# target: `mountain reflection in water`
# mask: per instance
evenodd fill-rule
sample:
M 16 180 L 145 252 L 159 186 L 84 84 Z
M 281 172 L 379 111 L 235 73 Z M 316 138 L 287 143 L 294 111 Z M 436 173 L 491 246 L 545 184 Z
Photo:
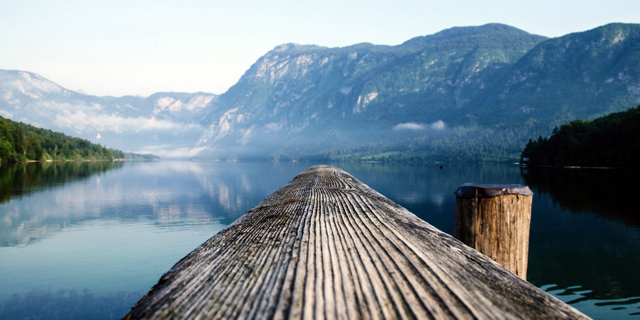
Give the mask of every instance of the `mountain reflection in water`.
M 22 197 L 60 187 L 71 182 L 82 182 L 95 175 L 99 175 L 112 170 L 122 168 L 124 164 L 120 162 L 101 161 L 97 162 L 90 162 L 62 162 L 28 163 L 4 164 L 0 165 L 0 204 L 2 208 L 0 212 L 1 223 L 0 228 L 0 246 L 8 246 L 26 243 L 40 239 L 48 234 L 58 231 L 73 221 L 82 220 L 82 217 L 73 217 L 63 214 L 53 208 L 55 202 L 44 203 L 33 198 L 23 202 L 27 210 L 23 210 L 22 205 L 16 206 L 14 201 L 19 201 Z M 13 198 L 14 203 L 10 203 Z
M 0 317 L 24 318 L 35 313 L 39 316 L 52 318 L 73 307 L 79 319 L 88 317 L 90 310 L 98 310 L 89 317 L 118 318 L 177 261 L 314 163 L 246 163 L 204 162 L 105 163 L 70 162 L 60 163 L 0 165 L 0 275 Z M 635 170 L 531 169 L 522 171 L 515 165 L 482 164 L 435 164 L 338 163 L 334 164 L 444 232 L 453 234 L 455 203 L 454 191 L 463 183 L 528 184 L 534 192 L 532 214 L 528 281 L 595 318 L 630 318 L 640 310 L 640 218 L 633 202 L 640 189 L 636 183 L 640 176 Z
M 96 219 L 116 219 L 122 221 L 134 221 L 143 217 L 154 221 L 159 227 L 170 226 L 208 224 L 212 219 L 228 225 L 290 179 L 291 172 L 281 176 L 279 170 L 262 169 L 248 164 L 228 164 L 181 162 L 137 163 L 87 162 L 54 162 L 48 163 L 4 164 L 0 168 L 2 207 L 0 211 L 0 247 L 25 244 L 40 240 L 69 226 Z M 37 192 L 37 197 L 22 198 Z

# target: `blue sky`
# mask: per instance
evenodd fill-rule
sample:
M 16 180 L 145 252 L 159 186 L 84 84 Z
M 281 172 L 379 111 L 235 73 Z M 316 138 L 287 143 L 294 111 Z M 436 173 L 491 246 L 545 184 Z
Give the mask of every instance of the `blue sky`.
M 402 0 L 390 1 L 367 0 L 345 1 L 326 0 L 226 1 L 29 1 L 0 0 L 0 69 L 14 69 L 35 72 L 69 89 L 96 95 L 149 95 L 155 92 L 166 91 L 225 93 L 258 58 L 277 45 L 290 42 L 335 47 L 367 42 L 378 44 L 397 45 L 413 37 L 430 34 L 455 26 L 480 25 L 493 22 L 508 24 L 531 33 L 552 37 L 591 29 L 612 22 L 640 23 L 640 0 L 576 1 L 543 0 L 533 1 L 463 1 L 459 0 L 439 1 Z

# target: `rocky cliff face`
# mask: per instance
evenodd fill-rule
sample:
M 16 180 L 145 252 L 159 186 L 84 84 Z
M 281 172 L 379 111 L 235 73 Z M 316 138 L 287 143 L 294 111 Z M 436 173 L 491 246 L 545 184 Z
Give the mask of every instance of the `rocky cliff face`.
M 197 144 L 211 148 L 213 157 L 257 157 L 280 154 L 294 157 L 306 154 L 329 154 L 336 150 L 418 150 L 434 152 L 434 143 L 450 148 L 454 141 L 467 141 L 468 135 L 489 137 L 496 129 L 510 138 L 499 142 L 503 149 L 520 150 L 530 135 L 545 134 L 560 124 L 577 117 L 589 118 L 632 107 L 640 103 L 638 86 L 640 25 L 614 24 L 550 40 L 499 23 L 489 25 L 448 29 L 434 35 L 414 38 L 398 46 L 381 46 L 362 44 L 341 48 L 329 48 L 288 44 L 277 47 L 259 59 L 232 88 L 213 104 L 212 111 L 201 123 L 208 128 Z
M 495 81 L 494 77 L 505 73 L 507 68 L 545 38 L 503 25 L 488 25 L 480 27 L 458 28 L 443 31 L 435 35 L 416 38 L 397 46 L 381 46 L 362 44 L 341 48 L 329 48 L 290 44 L 279 46 L 259 59 L 232 88 L 217 101 L 213 112 L 201 123 L 209 125 L 199 144 L 213 147 L 218 152 L 234 150 L 232 155 L 247 155 L 264 153 L 265 143 L 276 152 L 280 150 L 314 149 L 319 152 L 382 139 L 404 137 L 397 128 L 442 128 L 447 125 L 456 125 L 454 111 L 465 106 Z M 416 126 L 403 126 L 414 122 Z

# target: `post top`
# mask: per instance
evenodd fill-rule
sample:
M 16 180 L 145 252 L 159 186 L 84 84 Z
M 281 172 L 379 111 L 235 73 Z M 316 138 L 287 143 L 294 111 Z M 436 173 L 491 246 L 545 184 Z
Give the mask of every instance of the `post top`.
M 489 198 L 508 194 L 533 195 L 533 193 L 528 186 L 519 184 L 481 184 L 465 183 L 458 188 L 454 194 L 458 197 L 464 197 L 468 198 L 470 197 Z

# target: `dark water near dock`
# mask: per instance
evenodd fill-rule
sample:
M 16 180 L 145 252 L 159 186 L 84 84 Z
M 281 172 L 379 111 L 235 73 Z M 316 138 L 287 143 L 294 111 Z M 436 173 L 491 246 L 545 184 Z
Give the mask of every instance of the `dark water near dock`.
M 158 162 L 152 163 L 68 162 L 64 163 L 35 163 L 0 166 L 0 319 L 42 318 L 47 319 L 116 319 L 122 316 L 175 262 L 314 163 L 226 163 Z M 640 174 L 634 171 L 570 169 L 520 170 L 517 166 L 482 164 L 445 164 L 442 170 L 439 164 L 412 165 L 366 163 L 341 163 L 336 165 L 443 231 L 453 234 L 455 202 L 454 192 L 461 183 L 527 183 L 534 192 L 528 280 L 592 317 L 601 319 L 640 318 L 640 231 L 640 211 L 633 202 L 640 189 L 637 183 Z

